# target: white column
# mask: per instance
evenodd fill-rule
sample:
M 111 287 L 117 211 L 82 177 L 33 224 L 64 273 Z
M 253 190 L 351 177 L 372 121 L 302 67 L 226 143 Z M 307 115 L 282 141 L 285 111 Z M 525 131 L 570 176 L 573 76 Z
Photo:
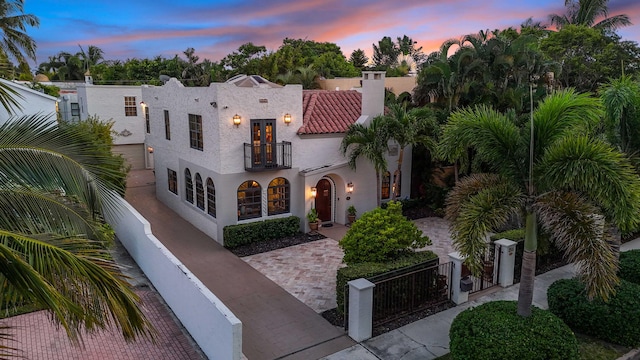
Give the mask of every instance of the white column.
M 348 333 L 351 338 L 358 342 L 371 338 L 372 334 L 373 300 L 373 289 L 376 285 L 363 278 L 348 281 L 349 289 L 349 296 Z
M 515 262 L 515 257 L 516 247 L 517 243 L 513 241 L 505 239 L 501 239 L 494 242 L 500 246 L 500 259 L 498 279 L 499 283 L 503 287 L 507 287 L 513 285 L 514 272 Z
M 453 252 L 449 254 L 449 256 L 453 266 L 451 284 L 452 288 L 452 301 L 458 305 L 464 303 L 468 301 L 468 292 L 466 291 L 462 292 L 460 287 L 462 278 L 461 273 L 463 261 L 466 259 L 458 252 Z

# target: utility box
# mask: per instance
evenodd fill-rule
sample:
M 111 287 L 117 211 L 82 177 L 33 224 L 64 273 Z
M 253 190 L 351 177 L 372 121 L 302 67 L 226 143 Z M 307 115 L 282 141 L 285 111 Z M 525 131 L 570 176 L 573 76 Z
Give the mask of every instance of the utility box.
M 468 292 L 472 290 L 473 288 L 473 282 L 468 276 L 463 278 L 460 281 L 460 291 L 463 292 Z

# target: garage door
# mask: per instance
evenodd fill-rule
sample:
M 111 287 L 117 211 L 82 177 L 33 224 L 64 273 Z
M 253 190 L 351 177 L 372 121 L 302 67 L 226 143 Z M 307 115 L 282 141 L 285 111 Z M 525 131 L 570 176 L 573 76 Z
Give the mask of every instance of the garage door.
M 145 169 L 145 161 L 144 144 L 128 144 L 126 145 L 115 145 L 111 148 L 114 154 L 121 154 L 125 159 L 130 166 L 132 170 Z

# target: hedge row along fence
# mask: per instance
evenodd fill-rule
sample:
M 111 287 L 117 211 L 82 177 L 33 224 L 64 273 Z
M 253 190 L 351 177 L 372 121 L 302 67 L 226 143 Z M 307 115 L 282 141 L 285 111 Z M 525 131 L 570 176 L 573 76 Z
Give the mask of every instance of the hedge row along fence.
M 223 232 L 224 242 L 224 246 L 230 249 L 253 243 L 271 240 L 296 235 L 300 230 L 300 218 L 295 216 L 291 216 L 286 218 L 271 219 L 263 221 L 243 224 L 225 226 Z

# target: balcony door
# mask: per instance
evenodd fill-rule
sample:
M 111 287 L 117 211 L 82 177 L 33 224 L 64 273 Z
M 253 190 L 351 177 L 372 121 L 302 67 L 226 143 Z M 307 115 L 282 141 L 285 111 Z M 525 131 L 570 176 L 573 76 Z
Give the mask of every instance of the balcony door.
M 252 157 L 253 167 L 273 167 L 277 166 L 276 149 L 275 119 L 252 119 L 251 123 Z

